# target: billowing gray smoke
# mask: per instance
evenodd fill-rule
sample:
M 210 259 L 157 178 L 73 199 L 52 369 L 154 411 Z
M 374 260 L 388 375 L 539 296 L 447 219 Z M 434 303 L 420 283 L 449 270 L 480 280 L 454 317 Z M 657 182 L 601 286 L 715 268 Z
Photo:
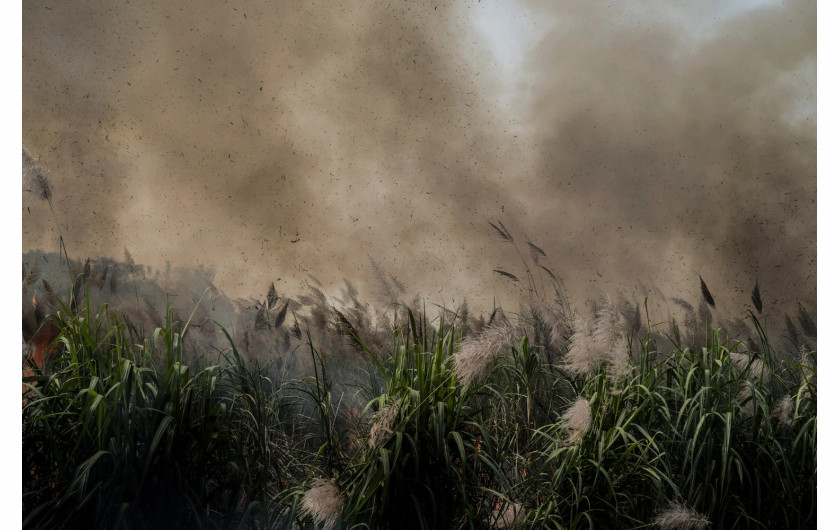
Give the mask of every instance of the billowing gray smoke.
M 486 221 L 503 222 L 528 260 L 528 238 L 546 252 L 542 262 L 563 278 L 573 301 L 620 291 L 639 300 L 656 292 L 697 301 L 701 274 L 721 306 L 735 313 L 747 305 L 756 280 L 762 287 L 765 309 L 795 313 L 797 300 L 810 307 L 816 300 L 816 1 L 699 2 L 688 9 L 669 2 L 422 2 L 130 2 L 72 0 L 58 3 L 26 2 L 23 8 L 23 143 L 51 175 L 56 224 L 46 202 L 24 194 L 23 250 L 57 251 L 59 226 L 72 256 L 120 258 L 127 247 L 138 261 L 155 267 L 213 268 L 218 288 L 232 297 L 256 296 L 273 281 L 280 292 L 293 292 L 310 273 L 329 286 L 344 278 L 365 286 L 374 259 L 409 288 L 450 307 L 467 297 L 475 311 L 495 299 L 512 300 L 521 285 L 493 272 L 495 268 L 523 277 L 523 261 Z

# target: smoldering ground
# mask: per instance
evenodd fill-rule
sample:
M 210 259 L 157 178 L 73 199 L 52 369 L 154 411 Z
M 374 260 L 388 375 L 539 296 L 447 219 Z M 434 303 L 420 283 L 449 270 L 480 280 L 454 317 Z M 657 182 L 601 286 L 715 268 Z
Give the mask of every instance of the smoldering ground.
M 712 2 L 678 7 L 666 2 L 612 5 L 589 2 L 550 2 L 202 3 L 201 9 L 180 2 L 38 2 L 23 5 L 23 143 L 49 173 L 54 193 L 54 217 L 44 201 L 23 193 L 23 250 L 56 250 L 59 230 L 73 255 L 120 258 L 125 248 L 151 267 L 213 268 L 217 286 L 231 297 L 257 296 L 273 280 L 282 293 L 296 290 L 309 273 L 336 287 L 344 277 L 361 286 L 369 285 L 371 257 L 416 291 L 450 307 L 466 297 L 474 308 L 519 297 L 522 283 L 509 282 L 493 269 L 521 275 L 522 261 L 486 222 L 502 220 L 526 253 L 528 239 L 546 251 L 546 264 L 563 279 L 572 300 L 587 301 L 603 293 L 699 299 L 698 278 L 701 274 L 722 306 L 735 313 L 746 307 L 755 281 L 762 286 L 766 311 L 795 312 L 797 301 L 812 307 L 816 297 L 816 2 Z

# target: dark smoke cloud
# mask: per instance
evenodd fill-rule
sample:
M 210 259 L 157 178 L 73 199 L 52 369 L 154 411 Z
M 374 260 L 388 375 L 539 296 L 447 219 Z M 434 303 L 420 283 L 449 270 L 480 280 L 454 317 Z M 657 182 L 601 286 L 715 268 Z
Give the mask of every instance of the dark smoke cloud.
M 234 298 L 262 293 L 271 281 L 288 292 L 310 273 L 338 289 L 341 277 L 362 283 L 373 276 L 370 257 L 412 289 L 451 305 L 466 296 L 474 307 L 515 296 L 515 286 L 492 272 L 499 268 L 521 275 L 521 261 L 485 221 L 502 219 L 527 255 L 526 236 L 542 247 L 574 299 L 585 300 L 616 290 L 641 298 L 657 287 L 668 295 L 698 300 L 700 273 L 721 304 L 739 311 L 758 278 L 768 307 L 811 303 L 816 297 L 816 125 L 815 120 L 816 2 L 762 3 L 738 13 L 722 2 L 682 9 L 665 2 L 612 8 L 590 2 L 508 4 L 522 19 L 495 20 L 496 36 L 480 32 L 475 24 L 496 4 L 404 2 L 376 3 L 202 2 L 200 8 L 181 2 L 28 2 L 23 7 L 23 144 L 50 171 L 58 220 L 71 254 L 120 257 L 128 247 L 139 261 L 163 269 L 167 260 L 181 267 L 213 267 L 219 287 Z M 24 250 L 57 247 L 58 234 L 45 204 L 24 208 Z M 526 21 L 519 58 L 510 64 L 492 51 L 508 38 L 502 28 Z
M 816 286 L 816 137 L 815 108 L 816 22 L 814 2 L 796 2 L 757 8 L 705 28 L 666 23 L 649 13 L 615 12 L 582 3 L 564 3 L 565 13 L 552 12 L 549 4 L 533 6 L 546 17 L 555 17 L 558 29 L 547 34 L 531 64 L 531 83 L 552 89 L 540 92 L 531 110 L 538 143 L 541 186 L 567 211 L 566 237 L 571 253 L 608 273 L 622 269 L 643 278 L 682 275 L 695 296 L 698 273 L 706 274 L 719 287 L 742 294 L 748 291 L 751 278 L 759 278 L 768 286 L 774 299 L 813 298 Z M 554 211 L 534 223 L 545 226 Z

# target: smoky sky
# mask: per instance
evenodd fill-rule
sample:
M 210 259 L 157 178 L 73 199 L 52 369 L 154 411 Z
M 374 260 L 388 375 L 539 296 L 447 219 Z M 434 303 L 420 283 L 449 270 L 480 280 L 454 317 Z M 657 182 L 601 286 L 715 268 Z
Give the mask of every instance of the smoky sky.
M 619 292 L 638 297 L 658 288 L 669 296 L 698 296 L 699 274 L 723 303 L 739 310 L 758 280 L 768 307 L 816 301 L 816 2 L 468 2 L 130 2 L 73 0 L 59 3 L 36 1 L 23 4 L 23 143 L 51 177 L 54 211 L 24 192 L 23 249 L 57 249 L 59 227 L 72 257 L 121 257 L 127 248 L 137 261 L 155 267 L 213 268 L 217 286 L 232 297 L 258 295 L 274 280 L 279 290 L 292 291 L 311 275 L 329 287 L 344 278 L 364 286 L 373 278 L 372 259 L 412 290 L 451 306 L 463 297 L 482 305 L 513 297 L 521 287 L 492 271 L 497 268 L 522 276 L 530 240 L 547 253 L 542 262 L 562 278 L 573 300 Z M 487 221 L 505 223 L 520 251 L 501 240 Z

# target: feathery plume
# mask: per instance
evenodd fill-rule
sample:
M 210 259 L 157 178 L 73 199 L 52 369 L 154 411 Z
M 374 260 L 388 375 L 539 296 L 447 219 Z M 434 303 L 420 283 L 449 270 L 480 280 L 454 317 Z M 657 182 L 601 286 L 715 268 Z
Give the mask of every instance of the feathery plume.
M 315 521 L 323 524 L 323 529 L 328 530 L 336 526 L 339 521 L 344 502 L 342 495 L 338 487 L 333 481 L 325 479 L 319 479 L 313 483 L 312 487 L 304 494 L 302 502 L 302 510 L 304 514 L 312 517 Z
M 307 281 L 305 286 L 309 295 L 301 297 L 301 300 L 308 299 L 308 303 L 312 305 L 328 306 L 329 304 L 326 296 L 320 287 L 322 287 L 316 278 L 310 276 L 315 286 Z
M 757 357 L 751 358 L 748 354 L 737 352 L 730 352 L 730 359 L 733 365 L 737 367 L 739 371 L 746 374 L 750 381 L 757 383 L 760 381 L 764 372 L 764 364 L 762 360 Z
M 90 260 L 89 257 L 85 263 L 82 272 L 77 275 L 76 276 L 73 282 L 72 291 L 72 295 L 70 303 L 70 309 L 74 312 L 78 309 L 82 293 L 82 289 L 85 285 L 91 271 Z
M 806 335 L 812 338 L 817 338 L 817 327 L 809 314 L 800 303 L 798 306 L 798 319 L 804 333 Z
M 540 264 L 540 267 L 547 272 L 552 279 L 552 281 L 553 279 L 556 283 L 557 279 L 555 275 L 551 270 L 544 266 Z
M 785 314 L 785 322 L 786 330 L 789 336 L 789 338 L 796 347 L 798 347 L 798 333 L 796 328 L 792 320 L 788 314 Z
M 674 337 L 675 344 L 682 344 L 681 335 L 680 336 L 679 326 L 675 318 L 673 316 L 671 322 L 671 326 Z
M 268 319 L 266 303 L 264 302 L 259 304 L 255 319 L 254 328 L 256 330 L 265 330 L 270 329 L 271 325 Z
M 334 307 L 330 307 L 335 317 L 334 327 L 340 335 L 344 336 L 346 343 L 360 354 L 364 354 L 364 348 L 358 341 L 359 333 L 346 316 L 340 311 Z
M 374 294 L 378 301 L 388 304 L 396 302 L 400 299 L 401 295 L 405 293 L 405 286 L 390 274 L 377 262 L 371 257 L 369 257 L 369 262 L 373 270 L 373 276 L 376 281 L 373 286 Z
M 730 360 L 740 373 L 738 375 L 744 377 L 753 384 L 758 384 L 761 380 L 764 373 L 764 364 L 759 358 L 755 357 L 751 358 L 748 354 L 733 351 L 730 355 Z M 742 405 L 744 411 L 748 416 L 752 416 L 757 412 L 756 399 L 751 388 L 751 384 L 746 382 L 741 385 L 736 398 L 738 402 Z
M 46 279 L 42 279 L 42 284 L 44 291 L 45 294 L 51 297 L 53 297 L 55 292 L 54 293 L 54 289 L 52 286 Z
M 609 352 L 608 378 L 615 384 L 631 374 L 632 368 L 630 362 L 629 354 L 626 342 L 619 337 L 614 342 L 612 347 Z
M 301 340 L 302 333 L 295 313 L 293 311 L 294 323 L 292 327 L 292 334 L 297 340 Z
M 812 396 L 810 388 L 812 382 L 816 375 L 814 371 L 816 368 L 814 361 L 814 352 L 809 351 L 804 345 L 800 347 L 800 355 L 799 362 L 802 366 L 802 372 L 803 378 L 801 384 L 805 384 L 805 389 L 801 397 L 806 400 L 810 399 Z
M 500 238 L 501 238 L 512 243 L 513 239 L 512 235 L 511 235 L 500 221 L 497 221 L 501 228 L 498 227 L 491 222 L 487 221 L 496 231 Z
M 594 348 L 594 342 L 592 337 L 591 324 L 588 320 L 579 314 L 575 314 L 572 323 L 572 334 L 569 343 L 569 347 L 566 357 L 565 368 L 572 373 L 580 375 L 591 373 L 593 364 L 596 362 L 597 354 Z
M 279 329 L 283 324 L 285 320 L 286 315 L 289 304 L 289 300 L 287 300 L 279 312 L 275 320 L 274 325 L 275 329 Z
M 468 386 L 474 380 L 481 377 L 495 356 L 504 348 L 510 345 L 516 338 L 517 327 L 506 325 L 488 325 L 477 337 L 463 342 L 458 352 L 454 356 L 457 377 L 464 387 Z
M 110 267 L 109 265 L 105 265 L 98 279 L 92 280 L 91 281 L 101 292 L 106 283 L 106 281 Z
M 776 420 L 780 426 L 789 427 L 792 423 L 793 401 L 791 396 L 786 395 L 780 400 L 771 412 L 771 419 Z
M 800 353 L 799 364 L 811 369 L 815 369 L 815 365 L 813 357 L 813 352 L 809 351 L 804 345 L 800 347 Z M 812 373 L 806 370 L 807 375 Z
M 534 244 L 530 241 L 527 241 L 531 253 L 531 257 L 534 262 L 538 264 L 540 257 L 547 257 L 545 252 L 541 248 Z
M 358 290 L 350 281 L 345 278 L 343 281 L 344 287 L 342 290 L 342 298 L 351 305 L 356 306 L 356 307 L 361 305 L 358 299 L 359 298 L 359 294 Z
M 664 530 L 699 530 L 707 527 L 711 524 L 708 518 L 691 508 L 675 503 L 669 503 L 668 508 L 660 513 L 654 520 L 654 524 Z
M 549 340 L 551 344 L 558 347 L 562 345 L 568 337 L 568 327 L 564 317 L 558 309 L 538 299 L 530 299 L 530 307 L 532 314 L 546 325 L 549 330 Z
M 487 325 L 492 325 L 495 317 L 500 308 L 498 307 L 494 307 L 493 311 L 492 311 L 488 321 Z
M 639 331 L 642 329 L 641 309 L 639 304 L 637 302 L 633 316 L 632 323 L 632 329 Z
M 269 290 L 267 294 L 267 308 L 272 309 L 277 301 L 280 299 L 277 293 L 273 281 L 270 286 Z
M 34 283 L 38 280 L 41 274 L 39 263 L 36 260 L 32 265 L 27 272 L 24 265 L 24 271 L 23 286 L 28 287 Z
M 568 430 L 569 436 L 566 442 L 569 445 L 574 445 L 580 442 L 590 427 L 591 421 L 591 413 L 589 401 L 582 397 L 579 397 L 560 418 L 567 422 L 566 427 Z
M 464 298 L 459 306 L 459 309 L 456 314 L 456 318 L 461 320 L 466 330 L 468 328 L 470 315 L 469 314 L 469 309 L 467 300 Z
M 124 257 L 125 261 L 130 273 L 134 274 L 136 265 L 134 259 L 132 255 L 127 248 L 124 247 Z
M 603 352 L 602 357 L 608 356 L 616 339 L 620 334 L 619 325 L 619 313 L 616 307 L 608 298 L 605 302 L 599 309 L 596 314 L 595 327 L 592 334 L 593 346 L 599 353 Z
M 520 526 L 524 520 L 525 516 L 525 509 L 521 504 L 513 502 L 507 502 L 503 506 L 497 505 L 493 510 L 489 518 L 492 528 L 504 529 L 515 528 Z
M 372 417 L 373 424 L 371 428 L 368 443 L 371 448 L 376 448 L 387 440 L 393 433 L 392 426 L 401 405 L 402 399 L 400 398 L 395 400 L 387 407 L 376 412 Z
M 685 317 L 683 324 L 686 330 L 694 329 L 697 324 L 697 316 L 694 309 L 692 305 L 685 300 L 680 298 L 672 298 L 672 301 L 678 306 L 685 312 Z
M 579 314 L 574 315 L 572 326 L 572 333 L 569 343 L 569 349 L 566 355 L 566 369 L 573 373 L 580 375 L 591 373 L 601 364 L 612 360 L 612 355 L 616 340 L 620 338 L 619 319 L 619 314 L 615 306 L 609 300 L 597 311 L 594 327 L 590 321 Z
M 699 324 L 704 327 L 710 327 L 712 322 L 712 317 L 710 309 L 708 304 L 702 304 L 702 303 L 698 305 L 698 310 Z
M 627 322 L 629 330 L 632 332 L 637 332 L 641 330 L 642 323 L 640 306 L 637 302 L 634 307 L 634 305 L 626 299 L 622 299 L 618 307 L 622 317 Z
M 707 304 L 713 308 L 715 307 L 715 303 L 713 298 L 706 284 L 700 275 L 701 288 L 702 294 Z
M 736 397 L 736 401 L 740 404 L 745 414 L 749 417 L 753 417 L 756 412 L 756 399 L 751 389 L 750 385 L 746 384 L 741 387 L 739 392 Z
M 512 280 L 518 282 L 519 280 L 515 275 L 499 269 L 494 269 L 493 272 L 495 272 Z
M 756 281 L 755 286 L 752 293 L 752 301 L 754 306 L 759 314 L 761 314 L 763 306 L 760 293 L 758 281 Z
M 497 220 L 498 225 L 500 226 L 503 231 L 507 234 L 508 238 L 511 242 L 513 242 L 513 238 L 510 232 L 503 224 L 500 220 Z
M 52 186 L 45 172 L 25 148 L 23 148 L 22 157 L 23 162 L 22 171 L 22 178 L 25 189 L 30 192 L 34 193 L 39 200 L 50 202 L 52 197 Z

